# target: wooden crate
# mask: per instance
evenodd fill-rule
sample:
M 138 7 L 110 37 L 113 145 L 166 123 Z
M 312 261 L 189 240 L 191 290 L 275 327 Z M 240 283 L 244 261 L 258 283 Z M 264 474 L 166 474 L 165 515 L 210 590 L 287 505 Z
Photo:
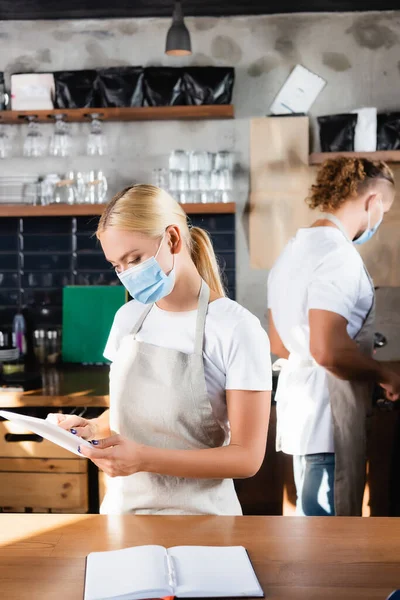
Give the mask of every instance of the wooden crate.
M 3 511 L 18 512 L 33 511 L 83 513 L 88 511 L 88 464 L 86 459 L 76 458 L 68 451 L 52 443 L 24 431 L 13 423 L 6 421 L 0 423 L 0 507 Z

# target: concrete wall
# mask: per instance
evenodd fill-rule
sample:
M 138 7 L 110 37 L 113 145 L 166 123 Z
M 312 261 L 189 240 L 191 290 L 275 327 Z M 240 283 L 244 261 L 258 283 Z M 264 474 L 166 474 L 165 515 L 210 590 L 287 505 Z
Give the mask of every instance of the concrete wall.
M 77 157 L 66 161 L 47 158 L 43 161 L 15 158 L 0 165 L 1 174 L 60 172 L 73 168 L 103 167 L 109 177 L 112 192 L 133 181 L 148 181 L 153 167 L 166 165 L 166 157 L 172 148 L 220 150 L 226 148 L 235 152 L 238 167 L 235 193 L 239 208 L 237 222 L 237 299 L 263 319 L 265 311 L 267 272 L 249 269 L 246 219 L 243 212 L 248 197 L 249 118 L 267 114 L 272 100 L 296 63 L 301 63 L 326 79 L 328 84 L 312 108 L 312 116 L 350 110 L 362 106 L 377 106 L 379 110 L 400 109 L 400 11 L 392 12 L 357 14 L 309 14 L 224 18 L 187 18 L 187 24 L 191 32 L 194 54 L 188 59 L 172 59 L 164 55 L 165 36 L 170 21 L 165 19 L 16 22 L 0 22 L 0 71 L 13 72 L 57 70 L 133 64 L 142 65 L 233 65 L 236 69 L 236 84 L 234 98 L 237 118 L 233 121 L 205 122 L 155 122 L 105 125 L 112 149 L 110 157 L 93 160 L 83 156 L 86 125 L 74 125 L 73 132 L 77 145 Z M 390 292 L 379 305 L 386 324 L 391 318 L 385 307 L 396 310 L 397 304 Z M 24 132 L 24 127 L 15 127 L 11 130 L 19 142 Z M 388 348 L 387 354 L 400 356 L 400 351 Z M 45 125 L 46 134 L 50 135 L 51 127 Z

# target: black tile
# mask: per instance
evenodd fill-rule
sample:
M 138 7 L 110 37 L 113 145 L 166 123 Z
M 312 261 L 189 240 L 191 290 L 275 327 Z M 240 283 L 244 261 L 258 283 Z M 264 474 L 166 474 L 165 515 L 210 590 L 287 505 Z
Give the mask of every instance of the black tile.
M 230 269 L 224 270 L 222 268 L 221 273 L 224 284 L 228 287 L 235 287 L 236 283 L 236 274 L 234 269 Z
M 220 251 L 229 251 L 227 250 L 235 251 L 235 237 L 234 233 L 214 233 L 212 236 L 212 241 L 215 252 L 217 253 Z
M 110 268 L 110 264 L 106 261 L 103 252 L 97 252 L 99 253 L 83 254 L 77 254 L 77 265 L 76 269 L 79 271 L 90 270 L 106 271 Z
M 84 234 L 78 234 L 76 237 L 76 249 L 78 253 L 84 251 L 93 251 L 100 252 L 102 251 L 101 246 L 99 240 L 90 233 Z
M 0 291 L 0 306 L 15 306 L 19 305 L 20 295 L 20 294 L 19 290 L 3 290 L 5 291 Z
M 67 285 L 71 285 L 72 281 L 72 276 L 70 272 L 61 273 L 43 272 L 25 272 L 22 278 L 22 288 L 33 288 L 37 287 L 41 288 L 50 287 L 62 287 Z
M 23 304 L 30 306 L 55 305 L 62 305 L 62 287 L 50 290 L 45 290 L 25 289 L 23 292 Z
M 59 306 L 51 306 L 48 305 L 36 308 L 31 308 L 30 311 L 34 323 L 36 327 L 47 326 L 60 326 L 62 323 L 62 308 Z
M 37 270 L 46 271 L 58 270 L 59 271 L 68 271 L 71 267 L 72 255 L 48 254 L 39 254 L 37 255 L 24 255 L 23 260 L 23 268 L 25 272 Z
M 23 235 L 23 253 L 30 252 L 72 252 L 72 234 L 56 234 L 54 235 Z
M 77 233 L 87 233 L 94 234 L 97 229 L 99 217 L 78 217 L 76 220 L 76 229 Z
M 17 218 L 12 218 L 6 217 L 8 218 L 4 218 L 0 219 L 0 235 L 17 235 L 19 230 L 19 219 Z
M 76 285 L 120 285 L 120 282 L 114 271 L 115 270 L 110 270 L 106 272 L 78 272 L 76 276 Z
M 217 259 L 221 269 L 235 269 L 235 252 L 218 252 L 217 255 Z
M 16 313 L 16 309 L 14 308 L 4 308 L 6 307 L 0 305 L 0 327 L 2 328 L 7 327 L 11 327 L 13 320 L 14 317 Z
M 7 235 L 0 233 L 0 252 L 17 252 L 18 250 L 18 236 L 17 234 L 13 235 Z
M 4 273 L 0 272 L 0 287 L 7 288 L 18 288 L 19 284 L 19 278 L 18 273 Z
M 93 235 L 97 229 L 98 217 L 80 217 L 76 219 L 68 217 L 51 217 L 47 218 L 0 219 L 0 327 L 10 325 L 15 314 L 15 309 L 20 302 L 30 307 L 36 326 L 60 326 L 62 321 L 62 288 L 66 285 L 120 285 L 118 278 L 105 259 L 97 238 Z M 224 284 L 229 291 L 229 296 L 235 298 L 235 215 L 193 215 L 192 222 L 210 232 L 222 272 Z
M 226 291 L 227 295 L 230 299 L 235 300 L 236 298 L 236 289 L 234 288 L 228 288 Z
M 38 234 L 42 235 L 49 234 L 67 234 L 72 232 L 72 217 L 41 217 L 39 218 L 27 218 L 23 219 L 23 234 Z
M 190 219 L 193 225 L 200 227 L 210 232 L 219 231 L 235 231 L 235 215 L 231 214 L 224 215 L 191 215 Z
M 4 254 L 0 254 L 0 272 L 3 270 L 13 271 L 17 271 L 18 269 L 18 258 L 19 258 L 17 253 L 9 254 L 8 254 L 2 253 Z

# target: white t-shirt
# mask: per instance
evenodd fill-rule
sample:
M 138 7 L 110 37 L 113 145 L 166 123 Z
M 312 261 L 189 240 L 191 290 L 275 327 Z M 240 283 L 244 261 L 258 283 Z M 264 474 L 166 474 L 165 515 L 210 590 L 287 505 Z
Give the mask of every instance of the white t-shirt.
M 290 356 L 280 375 L 276 397 L 278 415 L 277 438 L 277 449 L 293 455 L 301 455 L 334 451 L 332 419 L 325 370 L 311 361 L 308 313 L 310 309 L 321 309 L 336 313 L 344 317 L 348 322 L 347 330 L 350 337 L 354 338 L 360 330 L 373 302 L 373 290 L 362 260 L 352 243 L 348 241 L 340 230 L 334 227 L 301 228 L 286 247 L 271 271 L 268 284 L 268 305 L 271 310 L 276 329 Z
M 221 298 L 210 303 L 206 318 L 204 348 L 203 354 L 206 385 L 214 415 L 217 420 L 225 430 L 229 431 L 225 390 L 249 390 L 256 391 L 271 390 L 272 384 L 270 349 L 269 339 L 259 320 L 254 315 L 237 303 L 227 298 Z M 137 340 L 191 354 L 194 352 L 195 333 L 197 310 L 185 312 L 175 312 L 165 311 L 154 305 L 144 322 L 137 336 Z M 121 307 L 116 315 L 104 353 L 108 360 L 113 361 L 122 338 L 130 332 L 147 306 L 133 300 Z

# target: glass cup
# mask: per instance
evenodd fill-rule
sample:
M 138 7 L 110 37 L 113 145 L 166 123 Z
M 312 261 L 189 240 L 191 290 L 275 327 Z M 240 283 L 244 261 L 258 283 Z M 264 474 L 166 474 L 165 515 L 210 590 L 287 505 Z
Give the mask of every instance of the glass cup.
M 153 169 L 152 174 L 152 181 L 153 185 L 162 189 L 167 190 L 169 187 L 169 175 L 168 170 L 163 168 L 158 168 L 160 169 Z
M 233 184 L 232 179 L 232 175 L 231 171 L 227 169 L 221 170 L 213 170 L 211 176 L 211 186 L 213 190 L 217 190 L 228 191 L 232 190 Z
M 46 146 L 45 139 L 42 134 L 35 120 L 37 118 L 34 116 L 27 116 L 28 124 L 28 132 L 23 145 L 23 156 L 30 158 L 37 158 L 45 156 L 46 152 Z
M 213 166 L 213 154 L 209 152 L 205 151 L 192 151 L 190 154 L 189 167 L 191 172 L 198 171 L 211 171 Z
M 37 205 L 39 198 L 39 185 L 38 181 L 34 182 L 30 182 L 23 185 L 22 196 L 22 200 L 23 204 L 33 205 Z
M 175 150 L 170 153 L 169 160 L 169 167 L 170 171 L 189 171 L 189 153 L 183 150 Z
M 231 191 L 233 187 L 232 176 L 232 172 L 228 169 L 223 169 L 221 170 L 213 170 L 211 176 L 211 187 L 213 191 L 213 202 L 220 203 L 218 202 L 226 203 L 231 202 Z
M 232 172 L 233 170 L 233 153 L 226 151 L 220 151 L 215 154 L 215 161 L 214 168 L 219 171 L 222 170 L 227 169 Z
M 190 190 L 190 186 L 189 173 L 186 171 L 180 171 L 177 175 L 177 190 L 178 194 L 177 197 L 178 201 L 182 204 L 186 204 L 191 201 Z
M 107 180 L 103 172 L 99 170 L 93 170 L 88 173 L 86 173 L 83 177 L 85 184 L 85 193 L 84 202 L 88 204 L 101 204 L 105 202 L 107 194 L 108 186 Z
M 39 203 L 44 206 L 54 203 L 55 187 L 56 183 L 60 181 L 60 176 L 57 174 L 48 174 L 39 180 L 38 186 L 39 188 Z
M 10 139 L 7 134 L 6 127 L 2 124 L 0 124 L 0 159 L 4 159 L 10 157 L 12 153 L 12 144 Z
M 107 139 L 103 132 L 101 120 L 100 122 L 99 118 L 100 114 L 94 113 L 89 114 L 91 118 L 90 129 L 89 134 L 87 140 L 86 151 L 87 155 L 92 156 L 102 156 L 108 154 L 108 144 Z
M 71 205 L 75 204 L 77 199 L 76 194 L 74 178 L 74 173 L 68 173 L 65 177 L 56 182 L 54 185 L 53 203 L 58 204 L 67 204 Z
M 55 122 L 53 135 L 50 141 L 49 148 L 49 155 L 57 157 L 65 157 L 70 156 L 72 143 L 71 137 L 69 131 L 69 125 L 65 122 L 63 114 L 58 114 L 54 116 Z
M 173 194 L 178 191 L 178 179 L 179 171 L 174 170 L 170 170 L 169 173 L 169 183 L 168 187 L 169 191 Z

